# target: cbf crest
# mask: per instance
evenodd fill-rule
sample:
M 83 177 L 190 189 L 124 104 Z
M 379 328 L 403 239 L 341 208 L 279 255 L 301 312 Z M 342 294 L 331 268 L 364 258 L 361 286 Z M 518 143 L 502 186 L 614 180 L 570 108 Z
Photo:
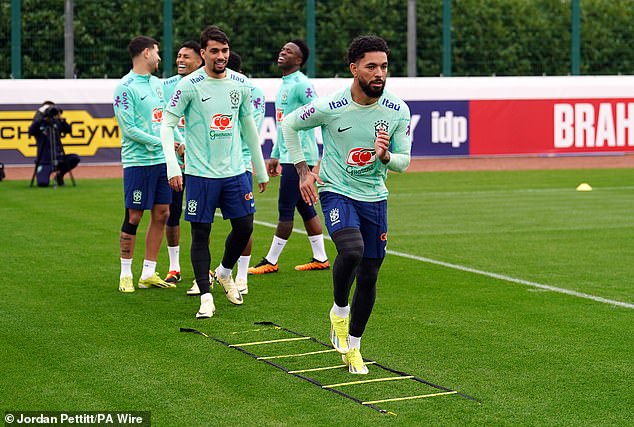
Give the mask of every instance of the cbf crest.
M 333 226 L 338 223 L 340 222 L 340 218 L 339 209 L 335 207 L 330 210 L 329 215 L 331 223 L 331 226 Z
M 137 189 L 138 190 L 134 190 L 132 196 L 134 205 L 135 204 L 140 204 L 142 199 L 142 191 Z
M 381 119 L 383 120 L 379 120 L 374 123 L 375 133 L 375 137 L 378 136 L 378 131 L 383 130 L 386 132 L 390 131 L 389 130 L 389 123 L 385 120 Z
M 229 94 L 232 108 L 234 109 L 238 108 L 240 101 L 240 92 L 237 90 L 231 90 Z
M 197 207 L 197 201 L 192 199 L 187 201 L 187 207 L 188 213 L 189 215 L 194 216 L 196 215 Z

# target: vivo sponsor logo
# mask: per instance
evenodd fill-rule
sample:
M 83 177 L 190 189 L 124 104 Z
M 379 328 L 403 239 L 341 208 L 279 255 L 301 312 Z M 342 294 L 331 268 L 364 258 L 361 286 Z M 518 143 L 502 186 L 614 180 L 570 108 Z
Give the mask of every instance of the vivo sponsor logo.
M 332 101 L 328 104 L 330 109 L 333 110 L 349 104 L 348 100 L 345 98 L 340 99 L 342 100 L 336 101 Z
M 303 110 L 301 114 L 300 115 L 300 119 L 304 121 L 305 120 L 309 118 L 316 111 L 314 106 L 311 102 L 311 104 L 306 105 L 301 109 Z
M 459 148 L 461 144 L 467 141 L 468 132 L 467 125 L 467 118 L 463 116 L 454 116 L 453 111 L 446 111 L 442 117 L 438 111 L 431 111 L 431 143 L 450 143 L 453 148 Z
M 597 106 L 587 103 L 570 104 L 566 103 L 554 104 L 553 114 L 554 124 L 554 148 L 608 147 L 617 147 L 634 146 L 634 103 L 601 103 Z
M 181 90 L 177 90 L 173 95 L 170 101 L 170 105 L 171 107 L 175 107 L 178 102 L 178 101 L 180 98 L 181 92 L 182 94 Z
M 381 104 L 388 108 L 392 109 L 396 111 L 399 111 L 401 106 L 400 104 L 394 103 L 388 99 L 387 98 L 383 98 L 381 102 Z

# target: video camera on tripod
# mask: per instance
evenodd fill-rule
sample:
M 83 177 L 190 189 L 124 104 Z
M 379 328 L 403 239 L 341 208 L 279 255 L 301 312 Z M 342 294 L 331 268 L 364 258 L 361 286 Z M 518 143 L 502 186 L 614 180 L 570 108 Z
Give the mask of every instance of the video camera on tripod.
M 75 187 L 75 181 L 71 171 L 79 162 L 79 156 L 74 154 L 66 155 L 61 141 L 61 137 L 71 132 L 71 126 L 61 116 L 63 110 L 51 102 L 47 102 L 39 108 L 29 129 L 29 134 L 35 137 L 38 150 L 33 176 L 31 182 L 32 187 L 36 177 L 37 177 L 38 186 L 48 186 L 50 174 L 55 173 L 54 186 L 60 185 L 64 185 L 63 175 L 68 172 Z

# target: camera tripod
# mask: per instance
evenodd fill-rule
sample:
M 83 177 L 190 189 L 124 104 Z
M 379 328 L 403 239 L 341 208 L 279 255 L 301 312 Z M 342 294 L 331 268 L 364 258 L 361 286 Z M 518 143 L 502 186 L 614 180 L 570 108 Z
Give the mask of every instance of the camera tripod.
M 56 175 L 53 181 L 53 185 L 54 189 L 58 186 L 58 182 L 57 178 L 59 173 L 58 167 L 60 162 L 56 147 L 56 141 L 58 141 L 61 149 L 61 156 L 64 160 L 66 156 L 65 151 L 62 143 L 57 123 L 48 123 L 44 131 L 47 137 L 48 146 L 38 150 L 38 154 L 35 162 L 35 166 L 30 185 L 32 188 L 34 183 L 39 167 L 49 167 L 48 163 L 42 163 L 42 157 L 46 150 L 48 148 L 50 156 L 50 170 L 49 175 L 54 172 Z M 71 169 L 68 173 L 71 179 L 72 185 L 77 186 Z

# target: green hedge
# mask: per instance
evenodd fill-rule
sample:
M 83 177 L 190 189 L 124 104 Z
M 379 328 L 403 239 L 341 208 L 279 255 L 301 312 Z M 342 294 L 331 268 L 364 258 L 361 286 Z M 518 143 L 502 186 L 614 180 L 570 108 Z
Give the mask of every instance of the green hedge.
M 570 73 L 570 37 L 571 1 L 565 0 L 453 0 L 452 21 L 452 76 L 505 75 L 564 75 Z M 232 39 L 232 47 L 243 56 L 245 72 L 257 77 L 275 77 L 279 75 L 274 62 L 280 47 L 290 38 L 305 38 L 304 0 L 174 0 L 174 48 L 187 39 L 198 39 L 201 28 L 213 23 L 222 27 Z M 163 2 L 159 0 L 75 0 L 75 59 L 77 76 L 81 78 L 119 77 L 129 71 L 130 63 L 126 50 L 127 42 L 137 34 L 151 35 L 162 42 L 163 20 Z M 348 69 L 344 59 L 348 43 L 355 35 L 372 32 L 386 38 L 392 50 L 391 75 L 406 76 L 407 0 L 316 0 L 317 26 L 316 70 L 318 77 L 348 76 Z M 629 45 L 634 28 L 634 0 L 581 0 L 582 25 L 581 32 L 581 74 L 631 74 L 634 70 L 634 52 Z M 63 0 L 22 0 L 22 78 L 60 78 L 64 76 L 63 49 Z M 436 76 L 442 73 L 442 0 L 417 0 L 417 72 L 419 76 Z M 0 0 L 0 78 L 10 77 L 10 0 Z

